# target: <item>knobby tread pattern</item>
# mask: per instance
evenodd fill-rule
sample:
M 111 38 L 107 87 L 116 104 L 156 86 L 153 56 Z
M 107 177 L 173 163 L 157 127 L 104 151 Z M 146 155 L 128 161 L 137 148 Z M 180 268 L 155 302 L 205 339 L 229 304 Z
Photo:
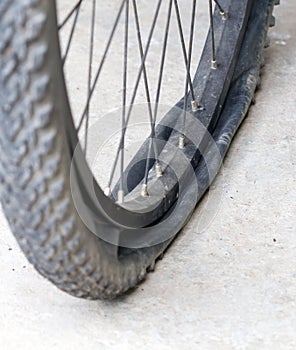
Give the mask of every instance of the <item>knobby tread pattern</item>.
M 38 271 L 61 289 L 74 296 L 92 299 L 113 297 L 123 293 L 145 278 L 148 266 L 154 266 L 155 253 L 151 247 L 150 252 L 138 250 L 132 253 L 124 260 L 118 261 L 108 254 L 106 244 L 87 231 L 80 220 L 73 205 L 69 181 L 70 161 L 65 152 L 66 147 L 64 137 L 60 130 L 55 104 L 51 71 L 47 57 L 50 51 L 49 34 L 53 24 L 49 22 L 49 0 L 1 0 L 0 5 L 0 109 L 0 196 L 3 209 L 14 235 L 25 254 Z M 270 11 L 269 25 L 275 24 Z M 270 7 L 278 2 L 273 0 Z
M 47 0 L 7 0 L 0 3 L 0 29 L 2 34 L 0 38 L 0 98 L 1 102 L 0 125 L 0 145 L 1 149 L 0 170 L 0 195 L 3 209 L 18 243 L 30 261 L 40 273 L 49 279 L 60 288 L 75 296 L 94 299 L 115 296 L 124 292 L 145 277 L 147 261 L 139 256 L 131 256 L 129 261 L 121 262 L 109 259 L 104 251 L 104 243 L 85 230 L 73 206 L 69 183 L 69 162 L 64 157 L 64 144 L 57 124 L 54 118 L 54 101 L 51 97 L 51 75 L 45 59 L 49 49 L 46 39 L 46 32 L 48 24 L 47 11 Z

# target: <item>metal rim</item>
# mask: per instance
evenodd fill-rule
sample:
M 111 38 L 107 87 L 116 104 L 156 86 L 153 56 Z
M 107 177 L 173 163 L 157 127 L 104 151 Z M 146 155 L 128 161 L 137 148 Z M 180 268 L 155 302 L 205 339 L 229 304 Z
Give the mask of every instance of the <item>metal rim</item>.
M 194 89 L 201 98 L 200 103 L 202 108 L 192 111 L 192 105 L 188 103 L 189 92 L 176 106 L 182 110 L 188 111 L 204 125 L 206 130 L 212 131 L 219 117 L 229 86 L 249 15 L 252 1 L 243 1 L 239 3 L 230 0 L 225 1 L 223 15 L 218 5 L 210 22 L 215 27 L 216 39 L 214 46 L 212 26 L 210 29 L 199 66 L 193 82 Z M 79 144 L 73 121 L 68 120 L 68 130 L 70 130 L 72 150 L 76 149 L 72 164 L 74 182 L 79 192 L 79 197 L 97 218 L 99 212 L 103 220 L 114 225 L 135 228 L 147 226 L 160 219 L 171 206 L 178 195 L 178 184 L 174 185 L 158 205 L 154 203 L 143 212 L 143 209 L 137 211 L 135 207 L 120 206 L 105 196 L 103 191 L 97 184 L 84 158 L 82 149 Z M 162 123 L 166 128 L 161 127 L 155 130 L 157 137 L 165 135 L 165 142 L 176 143 L 176 138 L 173 131 L 178 116 L 172 117 L 172 110 L 162 119 Z M 206 141 L 204 134 L 192 155 L 190 164 L 197 165 L 200 159 L 202 149 Z M 149 153 L 149 146 L 147 141 L 134 158 L 132 164 L 136 163 L 141 152 Z M 90 178 L 94 189 L 94 195 L 86 180 Z M 219 57 L 219 69 L 216 69 L 217 57 Z M 226 22 L 226 13 L 230 14 Z M 128 166 L 125 173 L 131 171 Z M 232 40 L 224 40 L 230 36 Z M 178 137 L 178 143 L 177 147 L 181 145 Z M 183 148 L 186 156 L 187 148 Z M 218 97 L 212 99 L 213 94 Z M 218 56 L 212 56 L 215 52 Z M 184 134 L 189 133 L 186 129 Z M 147 167 L 142 168 L 143 172 Z M 204 75 L 208 78 L 203 79 Z

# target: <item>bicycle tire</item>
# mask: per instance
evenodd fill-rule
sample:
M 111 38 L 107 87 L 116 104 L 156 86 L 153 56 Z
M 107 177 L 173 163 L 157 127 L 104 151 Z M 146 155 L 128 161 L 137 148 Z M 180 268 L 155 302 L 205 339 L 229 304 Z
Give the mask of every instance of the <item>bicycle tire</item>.
M 109 298 L 122 294 L 145 278 L 148 271 L 153 270 L 157 258 L 162 255 L 175 236 L 161 243 L 143 248 L 123 249 L 124 254 L 118 257 L 118 247 L 94 235 L 85 225 L 78 215 L 72 198 L 69 176 L 74 149 L 68 119 L 64 125 L 62 115 L 69 115 L 69 110 L 60 110 L 61 106 L 66 109 L 67 93 L 63 78 L 63 72 L 59 54 L 59 46 L 54 2 L 43 0 L 30 0 L 25 2 L 18 0 L 1 1 L 0 10 L 0 26 L 2 34 L 0 41 L 0 141 L 2 152 L 0 158 L 0 194 L 2 206 L 12 231 L 25 255 L 40 273 L 61 289 L 72 295 L 90 299 Z M 265 44 L 268 27 L 274 24 L 272 14 L 273 6 L 279 3 L 275 0 L 262 0 L 253 2 L 250 16 L 240 51 L 236 53 L 237 61 L 228 94 L 223 105 L 223 111 L 217 123 L 211 132 L 223 159 L 238 127 L 244 118 L 254 95 L 260 72 L 263 48 Z M 198 199 L 200 199 L 210 184 L 205 175 L 206 167 L 204 163 L 200 162 L 196 171 L 201 180 Z M 181 226 L 187 221 L 192 209 L 185 208 L 187 212 Z M 173 220 L 171 225 L 178 226 Z

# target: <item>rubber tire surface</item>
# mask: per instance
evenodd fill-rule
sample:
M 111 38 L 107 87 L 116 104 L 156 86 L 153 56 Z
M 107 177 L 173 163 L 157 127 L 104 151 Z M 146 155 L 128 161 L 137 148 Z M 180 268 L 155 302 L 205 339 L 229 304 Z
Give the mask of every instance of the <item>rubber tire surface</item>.
M 42 0 L 2 0 L 0 4 L 0 131 L 0 194 L 2 206 L 12 231 L 25 255 L 40 273 L 51 281 L 58 287 L 74 296 L 92 299 L 113 297 L 123 293 L 145 278 L 149 266 L 153 266 L 156 258 L 162 253 L 169 243 L 147 249 L 132 250 L 122 259 L 118 259 L 112 247 L 89 232 L 80 219 L 73 204 L 70 187 L 69 178 L 72 151 L 67 140 L 68 135 L 63 123 L 64 111 L 60 109 L 66 99 L 62 68 L 54 64 L 60 60 L 57 33 L 52 29 L 56 27 L 54 1 Z M 241 56 L 241 60 L 246 63 L 243 69 L 236 70 L 233 86 L 242 86 L 245 103 L 238 107 L 228 99 L 225 108 L 232 108 L 234 124 L 231 138 L 246 113 L 256 86 L 255 81 L 258 77 L 262 51 L 268 26 L 271 20 L 272 0 L 261 0 L 254 7 L 250 22 L 256 29 L 251 38 L 246 38 L 245 43 L 253 43 L 254 47 L 244 51 L 243 56 L 248 55 L 248 61 Z M 257 11 L 261 11 L 263 23 L 256 22 Z M 248 90 L 247 80 L 252 74 L 254 83 Z M 226 153 L 227 143 L 222 153 Z

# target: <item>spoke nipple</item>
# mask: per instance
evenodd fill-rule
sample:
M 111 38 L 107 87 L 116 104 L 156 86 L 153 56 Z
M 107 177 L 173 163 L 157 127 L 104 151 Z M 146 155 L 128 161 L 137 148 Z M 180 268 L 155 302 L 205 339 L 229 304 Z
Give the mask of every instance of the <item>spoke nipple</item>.
M 163 171 L 161 166 L 158 162 L 156 165 L 156 174 L 158 178 L 162 176 L 163 175 Z
M 142 187 L 141 196 L 144 197 L 149 197 L 148 189 L 147 184 L 144 184 Z
M 123 190 L 119 190 L 118 193 L 118 203 L 120 204 L 124 203 L 124 200 L 125 194 Z
M 222 12 L 220 13 L 222 17 L 223 20 L 227 20 L 228 18 L 228 13 L 224 11 L 225 12 Z
M 179 138 L 179 147 L 180 149 L 184 149 L 185 147 L 185 136 L 183 135 L 182 134 Z
M 216 60 L 212 60 L 211 64 L 211 68 L 215 70 L 217 69 L 218 65 L 217 66 L 217 61 Z
M 194 99 L 191 103 L 192 107 L 192 111 L 195 112 L 197 112 L 199 108 L 199 105 L 197 101 L 195 100 Z
M 111 195 L 111 188 L 110 187 L 106 187 L 104 191 L 105 196 L 110 197 Z

